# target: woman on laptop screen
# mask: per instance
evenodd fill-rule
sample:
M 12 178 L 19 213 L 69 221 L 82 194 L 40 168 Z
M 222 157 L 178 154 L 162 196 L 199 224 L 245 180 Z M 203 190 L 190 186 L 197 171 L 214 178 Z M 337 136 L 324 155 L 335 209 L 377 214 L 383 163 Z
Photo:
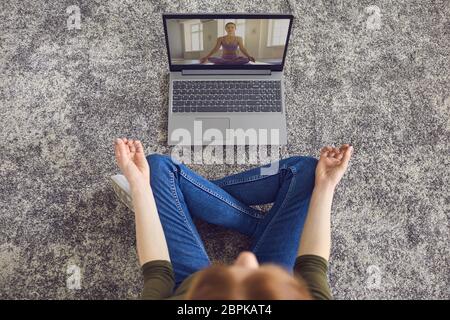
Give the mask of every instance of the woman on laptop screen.
M 250 56 L 244 45 L 241 37 L 235 35 L 236 28 L 236 24 L 232 22 L 228 22 L 225 26 L 225 28 L 227 35 L 222 37 L 218 37 L 215 47 L 211 50 L 207 56 L 200 58 L 200 63 L 204 63 L 207 61 L 217 64 L 240 65 L 249 63 L 249 61 L 255 62 L 254 57 Z M 223 50 L 222 57 L 210 57 L 219 50 L 222 45 Z M 246 57 L 237 55 L 237 51 L 238 47 L 245 56 Z

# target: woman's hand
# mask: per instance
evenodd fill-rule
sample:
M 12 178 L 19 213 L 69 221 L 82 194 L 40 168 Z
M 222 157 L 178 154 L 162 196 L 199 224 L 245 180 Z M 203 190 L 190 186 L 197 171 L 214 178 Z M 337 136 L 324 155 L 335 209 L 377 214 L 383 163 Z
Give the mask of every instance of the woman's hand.
M 348 144 L 343 144 L 339 149 L 330 146 L 322 147 L 319 161 L 316 168 L 315 175 L 315 185 L 325 185 L 333 188 L 334 189 L 340 181 L 346 171 L 353 151 L 353 147 Z
M 131 187 L 138 186 L 146 186 L 150 184 L 150 172 L 148 163 L 144 153 L 144 150 L 141 142 L 137 140 L 135 141 L 125 138 L 121 139 L 119 138 L 115 140 L 115 155 L 117 163 L 122 172 L 125 176 L 130 184 Z
M 248 57 L 250 61 L 255 62 L 255 58 L 251 56 L 249 57 Z
M 201 57 L 200 60 L 201 65 L 202 64 L 206 62 L 208 58 L 209 57 Z

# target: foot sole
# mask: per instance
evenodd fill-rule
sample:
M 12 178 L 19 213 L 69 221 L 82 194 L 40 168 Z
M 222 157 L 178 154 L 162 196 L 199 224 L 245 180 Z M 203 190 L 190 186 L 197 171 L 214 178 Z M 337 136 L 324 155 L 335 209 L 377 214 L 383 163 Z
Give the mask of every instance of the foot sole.
M 124 203 L 128 208 L 134 212 L 133 204 L 132 203 L 131 190 L 128 182 L 125 176 L 118 174 L 120 175 L 116 175 L 109 177 L 116 195 L 122 203 Z

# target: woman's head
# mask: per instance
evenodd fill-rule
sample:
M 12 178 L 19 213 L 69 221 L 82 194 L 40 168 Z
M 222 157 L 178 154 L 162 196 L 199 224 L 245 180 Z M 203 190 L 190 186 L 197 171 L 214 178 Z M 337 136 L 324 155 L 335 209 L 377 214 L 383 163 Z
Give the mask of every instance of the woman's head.
M 294 299 L 296 300 L 311 299 L 308 288 L 301 281 L 295 278 L 282 268 L 273 264 L 258 265 L 259 264 L 254 254 L 250 252 L 242 252 L 232 265 L 228 266 L 217 264 L 203 270 L 196 276 L 186 296 L 187 299 L 254 299 L 259 300 L 282 299 Z
M 235 32 L 236 28 L 236 24 L 232 22 L 229 22 L 225 24 L 225 29 L 228 34 L 233 34 Z

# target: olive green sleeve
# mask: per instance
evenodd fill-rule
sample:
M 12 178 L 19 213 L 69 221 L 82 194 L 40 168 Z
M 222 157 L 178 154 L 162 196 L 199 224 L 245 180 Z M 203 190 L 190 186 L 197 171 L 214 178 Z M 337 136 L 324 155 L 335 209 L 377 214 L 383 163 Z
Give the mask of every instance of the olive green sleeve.
M 313 299 L 320 300 L 328 300 L 333 299 L 328 282 L 327 274 L 328 270 L 328 262 L 322 257 L 314 255 L 303 255 L 297 257 L 294 267 L 294 275 L 301 278 L 305 282 L 308 287 Z
M 144 279 L 144 285 L 141 296 L 142 299 L 164 299 L 169 297 L 173 294 L 173 290 L 175 283 L 173 269 L 171 262 L 164 260 L 156 260 L 145 263 L 142 267 L 142 271 Z

